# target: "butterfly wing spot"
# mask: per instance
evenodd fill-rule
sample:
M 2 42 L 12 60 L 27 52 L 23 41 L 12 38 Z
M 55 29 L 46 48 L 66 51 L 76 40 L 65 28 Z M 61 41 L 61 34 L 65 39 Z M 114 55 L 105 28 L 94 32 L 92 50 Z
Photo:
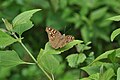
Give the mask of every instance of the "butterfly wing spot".
M 57 31 L 54 30 L 53 33 L 55 34 Z
M 66 42 L 70 42 L 74 40 L 74 37 L 69 35 L 67 36 L 65 37 L 67 37 Z
M 50 36 L 52 33 L 49 33 Z
M 52 30 L 49 26 L 48 29 L 50 32 Z
M 55 36 L 54 35 L 50 37 L 52 41 L 54 40 Z

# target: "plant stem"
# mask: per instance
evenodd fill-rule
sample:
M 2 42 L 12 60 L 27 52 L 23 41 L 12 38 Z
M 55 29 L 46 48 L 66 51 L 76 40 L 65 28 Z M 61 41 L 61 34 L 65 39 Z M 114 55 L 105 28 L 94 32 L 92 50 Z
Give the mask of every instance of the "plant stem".
M 52 75 L 52 79 L 54 80 L 54 76 L 55 75 L 51 74 Z
M 49 79 L 50 80 L 55 80 L 51 78 L 48 74 L 41 66 L 42 65 L 39 65 L 37 61 L 31 53 L 22 42 L 20 38 L 19 42 L 27 52 L 33 60 L 44 73 Z M 18 38 L 14 32 L 13 31 L 13 35 L 17 40 Z M 53 74 L 52 77 L 54 77 Z M 21 39 L 21 36 L 20 37 Z
M 26 64 L 36 64 L 36 63 L 24 62 L 21 63 Z
M 21 41 L 20 43 L 30 56 L 33 60 L 39 67 L 50 80 L 53 80 L 51 78 L 45 70 L 39 65 L 37 61 L 30 52 Z
M 21 41 L 20 43 L 30 56 L 33 60 L 36 64 L 37 62 L 36 60 L 33 56 L 25 46 Z
M 12 34 L 17 40 L 18 38 L 13 31 Z

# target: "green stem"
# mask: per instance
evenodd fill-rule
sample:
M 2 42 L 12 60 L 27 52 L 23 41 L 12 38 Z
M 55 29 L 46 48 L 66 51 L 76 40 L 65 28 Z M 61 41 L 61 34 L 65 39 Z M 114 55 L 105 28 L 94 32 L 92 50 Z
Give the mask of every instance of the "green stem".
M 25 62 L 21 62 L 24 64 L 34 64 L 36 63 Z
M 18 38 L 13 31 L 12 34 L 17 40 Z
M 21 41 L 20 43 L 30 56 L 33 60 L 36 64 L 37 62 L 36 60 L 33 56 L 25 46 Z
M 52 76 L 52 80 L 54 80 L 54 76 L 55 75 L 51 74 Z
M 55 80 L 51 78 L 48 74 L 41 66 L 42 65 L 39 65 L 37 61 L 34 57 L 26 47 L 22 42 L 21 39 L 19 42 L 27 52 L 33 60 L 39 67 L 49 79 L 50 80 Z M 17 40 L 18 38 L 15 34 L 14 32 L 13 35 Z
M 29 51 L 21 41 L 20 43 L 30 56 L 33 60 L 39 67 L 50 80 L 53 80 L 51 78 L 45 70 L 39 65 L 37 61 Z

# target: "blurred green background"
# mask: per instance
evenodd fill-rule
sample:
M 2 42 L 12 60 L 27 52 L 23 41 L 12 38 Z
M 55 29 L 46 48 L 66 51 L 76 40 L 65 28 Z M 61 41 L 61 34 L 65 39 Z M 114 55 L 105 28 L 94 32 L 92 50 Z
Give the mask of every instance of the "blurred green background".
M 119 22 L 114 22 L 106 20 L 107 18 L 120 14 L 120 0 L 0 0 L 0 20 L 1 18 L 5 18 L 7 19 L 11 22 L 14 17 L 20 13 L 27 10 L 36 9 L 42 9 L 42 11 L 35 13 L 35 14 L 32 18 L 33 24 L 34 22 L 34 27 L 31 29 L 25 32 L 22 36 L 24 36 L 24 42 L 29 49 L 30 49 L 34 56 L 37 56 L 39 52 L 40 48 L 44 48 L 45 44 L 48 40 L 47 35 L 45 31 L 46 26 L 50 26 L 62 32 L 63 33 L 68 34 L 75 36 L 76 39 L 83 40 L 85 44 L 86 43 L 90 41 L 92 42 L 91 47 L 92 47 L 89 52 L 93 51 L 95 53 L 95 57 L 96 57 L 102 53 L 107 50 L 113 49 L 118 47 L 120 43 L 119 37 L 118 36 L 114 42 L 110 42 L 110 35 L 112 31 L 118 28 L 120 24 Z M 12 68 L 0 68 L 0 80 L 44 80 L 48 79 L 46 77 L 36 66 L 32 65 L 22 65 Z M 66 56 L 75 52 L 76 52 L 74 48 L 72 50 L 65 52 L 60 56 L 60 61 L 61 59 L 62 63 L 55 76 L 58 80 L 74 80 L 79 77 L 80 74 L 79 69 L 71 69 L 68 65 L 65 58 Z M 17 51 L 22 59 L 26 61 L 31 61 L 31 58 L 29 58 L 29 55 L 26 55 L 24 50 L 19 44 L 15 44 L 10 47 L 6 47 L 10 49 L 12 49 L 11 48 Z M 0 28 L 5 28 L 4 24 L 3 23 L 1 19 L 0 21 Z

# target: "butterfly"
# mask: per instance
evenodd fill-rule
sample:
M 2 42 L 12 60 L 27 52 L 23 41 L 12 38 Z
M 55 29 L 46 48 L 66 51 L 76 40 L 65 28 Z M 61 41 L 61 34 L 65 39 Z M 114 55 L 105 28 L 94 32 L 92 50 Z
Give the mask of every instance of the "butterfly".
M 46 31 L 48 35 L 49 41 L 50 44 L 52 48 L 56 49 L 64 47 L 66 44 L 74 40 L 74 36 L 68 35 L 65 36 L 65 34 L 62 35 L 59 31 L 50 27 L 46 27 Z

